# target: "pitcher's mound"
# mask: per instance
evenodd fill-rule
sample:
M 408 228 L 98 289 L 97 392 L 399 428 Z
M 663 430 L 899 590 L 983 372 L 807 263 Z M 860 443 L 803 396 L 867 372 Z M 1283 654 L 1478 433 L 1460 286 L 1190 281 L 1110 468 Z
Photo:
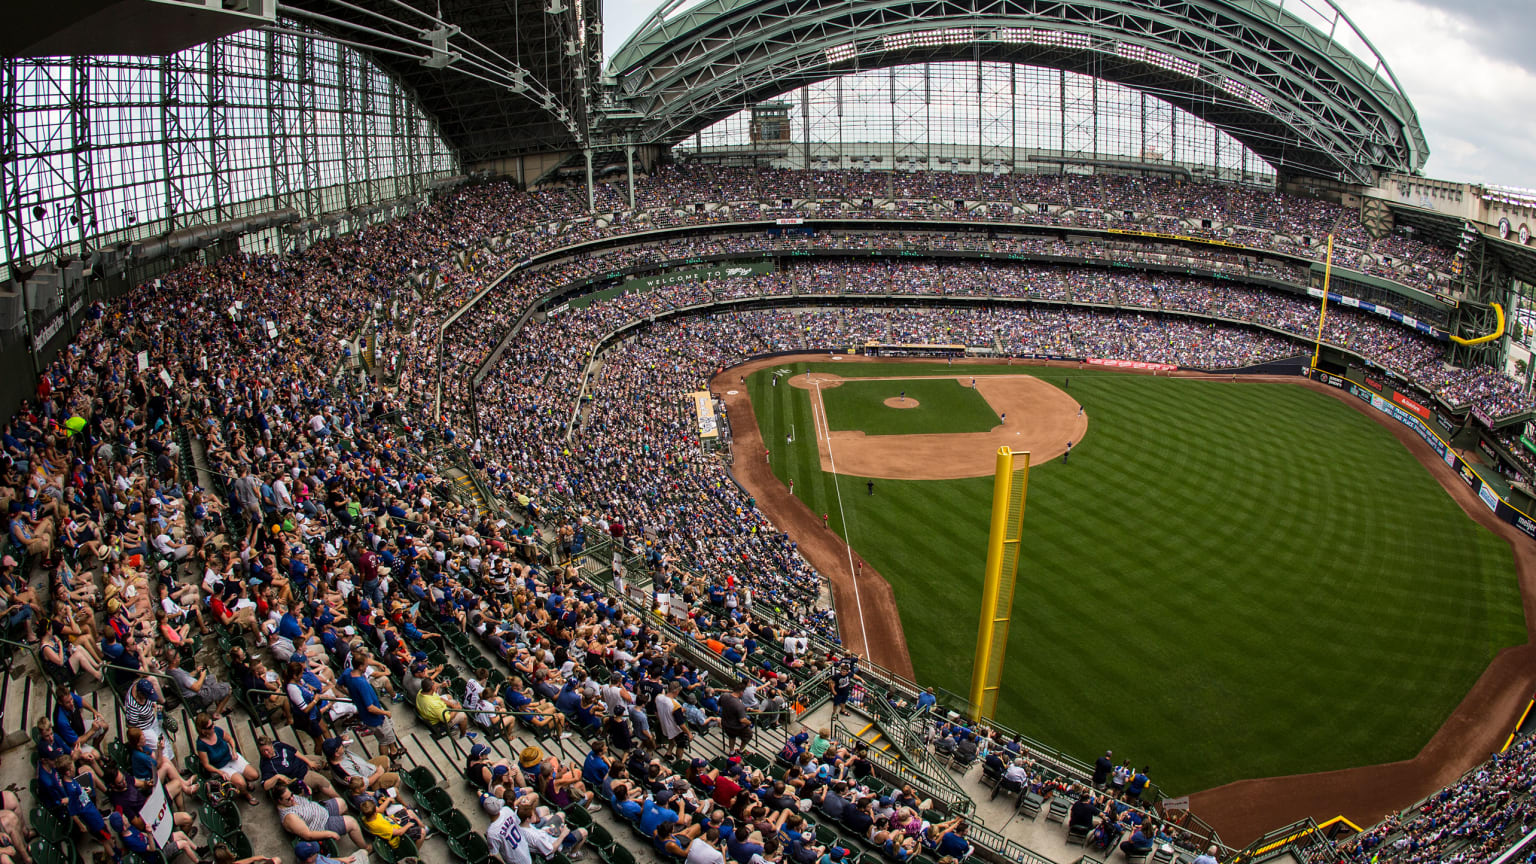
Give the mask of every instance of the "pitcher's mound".
M 884 405 L 888 407 L 899 409 L 907 409 L 916 408 L 920 404 L 918 400 L 900 397 L 892 397 L 884 400 Z

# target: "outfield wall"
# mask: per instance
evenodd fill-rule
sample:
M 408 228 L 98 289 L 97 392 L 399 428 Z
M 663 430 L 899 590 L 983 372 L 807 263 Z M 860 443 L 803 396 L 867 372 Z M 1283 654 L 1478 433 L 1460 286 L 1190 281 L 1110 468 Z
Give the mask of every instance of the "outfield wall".
M 1493 485 L 1484 480 L 1478 470 L 1459 456 L 1435 427 L 1439 425 L 1433 417 L 1433 412 L 1423 409 L 1430 416 L 1422 417 L 1414 408 L 1424 408 L 1402 394 L 1390 391 L 1391 397 L 1365 385 L 1331 373 L 1317 372 L 1317 381 L 1352 394 L 1378 411 L 1391 417 L 1412 430 L 1424 440 L 1448 466 L 1452 468 L 1489 510 L 1529 538 L 1536 539 L 1536 519 L 1515 507 L 1498 494 Z

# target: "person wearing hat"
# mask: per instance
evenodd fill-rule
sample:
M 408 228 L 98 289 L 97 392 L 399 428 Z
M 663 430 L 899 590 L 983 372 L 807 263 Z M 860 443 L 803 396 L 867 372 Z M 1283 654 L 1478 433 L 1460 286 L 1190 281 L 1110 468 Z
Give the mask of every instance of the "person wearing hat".
M 687 821 L 687 817 L 664 805 L 670 802 L 670 792 L 666 794 L 659 793 L 654 797 L 645 799 L 641 805 L 641 811 L 637 824 L 641 833 L 649 837 L 654 837 L 658 827 L 665 823 L 677 823 L 681 821 Z
M 532 864 L 530 838 L 523 828 L 517 789 L 509 788 L 504 790 L 502 801 L 503 805 L 486 830 L 486 840 L 491 852 L 505 864 Z
M 36 787 L 35 803 L 62 820 L 67 818 L 68 797 L 64 790 L 62 777 L 59 771 L 59 762 L 69 758 L 69 765 L 73 766 L 73 760 L 66 756 L 61 757 L 51 753 L 39 752 L 35 779 Z
M 493 757 L 493 749 L 484 743 L 476 743 L 469 749 L 464 775 L 473 788 L 483 792 L 490 789 L 493 777 L 498 776 L 495 772 L 497 768 L 510 770 L 511 764 L 505 760 Z
M 152 750 L 158 749 L 162 742 L 163 730 L 163 716 L 161 709 L 162 698 L 154 680 L 146 676 L 138 679 L 129 689 L 122 703 L 123 716 L 128 726 L 143 730 L 147 746 Z
M 1112 750 L 1106 750 L 1104 754 L 1096 760 L 1091 780 L 1092 785 L 1099 790 L 1103 788 L 1114 770 L 1115 766 L 1112 758 L 1113 754 Z
M 54 759 L 65 798 L 67 815 L 90 836 L 99 841 L 109 850 L 115 849 L 115 843 L 104 818 L 97 806 L 94 776 L 88 771 L 76 772 L 74 762 L 69 756 Z
M 262 779 L 261 787 L 270 792 L 278 782 L 288 782 L 300 795 L 307 795 L 319 800 L 337 798 L 336 792 L 328 780 L 318 772 L 326 766 L 325 760 L 305 755 L 288 743 L 261 735 L 257 740 L 260 762 L 259 768 Z
M 159 858 L 153 854 L 161 849 L 141 815 L 135 812 L 128 818 L 122 812 L 115 810 L 108 816 L 108 822 L 121 841 L 122 847 L 128 852 L 147 857 Z M 164 851 L 167 861 L 179 854 L 186 855 L 189 860 L 197 860 L 197 849 L 191 839 L 180 830 L 173 830 Z

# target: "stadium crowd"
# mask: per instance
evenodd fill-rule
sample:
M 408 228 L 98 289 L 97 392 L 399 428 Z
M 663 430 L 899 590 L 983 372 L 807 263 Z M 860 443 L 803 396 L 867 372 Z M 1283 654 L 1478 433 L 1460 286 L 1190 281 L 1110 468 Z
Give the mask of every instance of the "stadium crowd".
M 1477 864 L 1492 860 L 1506 850 L 1512 830 L 1527 831 L 1536 815 L 1536 741 L 1527 736 L 1412 808 L 1391 817 L 1340 844 L 1341 857 L 1351 864 Z
M 691 437 L 692 412 L 680 398 L 725 365 L 758 353 L 877 340 L 963 343 L 1003 353 L 1111 357 L 1227 369 L 1295 353 L 1292 340 L 1239 325 L 1162 314 L 1173 309 L 1216 314 L 1307 334 L 1309 302 L 1284 294 L 1113 271 L 1093 274 L 1040 264 L 823 259 L 728 283 L 687 283 L 568 309 L 510 330 L 534 298 L 574 278 L 562 265 L 519 276 L 448 326 L 450 317 L 531 251 L 609 231 L 595 222 L 559 228 L 582 204 L 570 189 L 527 195 L 493 183 L 444 195 L 421 213 L 280 256 L 235 256 L 180 268 L 91 309 L 79 332 L 43 371 L 35 397 L 6 423 L 1 483 L 9 542 L 1 570 L 8 637 L 35 646 L 54 692 L 36 727 L 35 809 L 13 792 L 0 794 L 0 857 L 32 864 L 27 832 L 140 856 L 158 848 L 139 812 L 157 786 L 165 787 L 175 828 L 165 849 L 237 861 L 239 809 L 266 795 L 300 862 L 330 859 L 342 844 L 401 852 L 440 831 L 429 790 L 400 771 L 394 716 L 411 710 L 436 733 L 480 741 L 518 726 L 550 743 L 578 734 L 595 742 L 582 764 L 530 746 L 502 765 L 472 745 L 465 776 L 483 792 L 490 848 L 512 864 L 533 849 L 578 857 L 588 839 L 573 812 L 607 804 L 666 855 L 694 861 L 842 861 L 844 848 L 808 829 L 799 800 L 893 860 L 970 854 L 963 821 L 930 818 L 914 789 L 877 787 L 861 752 L 792 737 L 781 766 L 741 760 L 703 764 L 688 757 L 689 737 L 715 727 L 740 746 L 784 715 L 805 672 L 855 667 L 840 651 L 809 651 L 812 636 L 837 637 L 822 578 Z M 582 380 L 597 340 L 621 326 L 729 295 L 888 291 L 976 293 L 1140 308 L 1126 311 L 1059 305 L 977 308 L 786 307 L 661 319 L 601 355 L 593 381 Z M 960 193 L 954 178 L 693 171 L 654 177 L 641 196 L 662 210 L 715 183 L 771 201 L 775 195 L 877 194 L 898 184 L 907 199 Z M 643 562 L 668 602 L 672 631 L 580 580 L 568 557 L 604 541 Z M 1092 180 L 966 178 L 986 190 L 1086 210 L 1142 195 L 1154 210 L 1192 203 L 1190 190 L 1143 189 Z M 1500 806 L 1526 772 L 1513 758 L 1486 782 L 1452 789 L 1430 821 L 1489 833 L 1526 812 Z M 1327 336 L 1411 371 L 1437 361 L 1433 343 L 1371 316 L 1345 311 Z M 1200 206 L 1295 231 L 1342 217 L 1335 207 L 1248 202 L 1243 191 L 1203 192 Z M 499 519 L 454 496 L 447 474 L 458 450 L 524 518 Z M 310 752 L 267 736 L 243 741 L 228 717 L 236 706 L 260 726 L 291 725 Z M 72 687 L 101 680 L 113 691 L 122 734 Z M 691 652 L 702 646 L 743 676 L 714 683 Z M 397 391 L 352 371 L 359 350 L 381 360 Z M 469 659 L 454 634 L 472 639 L 482 664 L 456 676 L 447 650 Z M 479 383 L 471 375 L 510 333 L 500 360 Z M 192 728 L 177 731 L 167 705 L 187 705 Z M 1470 400 L 1503 396 L 1458 379 Z M 432 410 L 441 369 L 447 421 Z M 464 435 L 468 410 L 477 410 L 481 437 Z M 375 756 L 356 745 L 360 734 L 379 744 Z M 476 239 L 511 236 L 493 252 Z M 225 848 L 204 849 L 204 828 Z

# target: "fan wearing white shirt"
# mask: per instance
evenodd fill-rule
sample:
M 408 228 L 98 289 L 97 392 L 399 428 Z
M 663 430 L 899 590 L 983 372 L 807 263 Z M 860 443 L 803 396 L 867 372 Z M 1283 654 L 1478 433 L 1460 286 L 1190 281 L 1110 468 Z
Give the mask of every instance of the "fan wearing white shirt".
M 688 848 L 685 864 L 725 864 L 725 858 L 719 847 L 719 832 L 717 828 L 710 827 L 705 834 L 694 838 Z
M 508 789 L 504 794 L 505 804 L 487 829 L 486 838 L 490 851 L 506 864 L 532 864 L 531 848 L 521 826 L 516 807 L 512 805 L 516 797 L 516 790 Z
M 558 826 L 558 834 L 551 834 L 548 830 L 538 827 L 534 822 L 536 811 L 533 805 L 524 803 L 516 807 L 521 831 L 532 849 L 547 859 L 553 856 L 557 851 L 564 851 L 569 859 L 576 860 L 583 857 L 582 847 L 586 838 L 586 832 L 581 829 L 569 829 L 561 822 Z

